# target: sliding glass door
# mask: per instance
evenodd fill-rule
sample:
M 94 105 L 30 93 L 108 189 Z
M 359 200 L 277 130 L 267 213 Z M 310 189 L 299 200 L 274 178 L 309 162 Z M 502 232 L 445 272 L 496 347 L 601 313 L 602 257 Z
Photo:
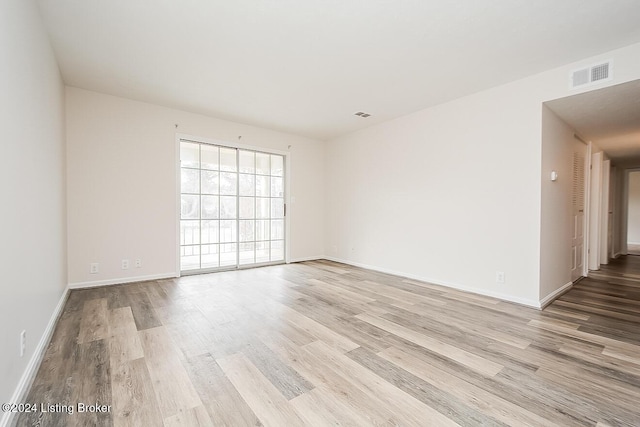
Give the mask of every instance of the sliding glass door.
M 182 272 L 196 272 L 284 262 L 285 250 L 284 155 L 221 146 L 185 140 L 180 140 L 181 203 L 180 222 L 180 263 Z

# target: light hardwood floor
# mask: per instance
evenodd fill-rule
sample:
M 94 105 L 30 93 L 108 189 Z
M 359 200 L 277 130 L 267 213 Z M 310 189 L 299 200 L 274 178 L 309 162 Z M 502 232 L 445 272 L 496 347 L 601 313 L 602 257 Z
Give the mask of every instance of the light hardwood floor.
M 27 401 L 55 404 L 98 403 L 113 406 L 110 413 L 33 413 L 20 416 L 19 426 L 163 426 L 338 426 L 398 425 L 409 426 L 640 426 L 640 256 L 620 259 L 581 282 L 542 312 L 498 300 L 335 263 L 319 261 L 75 291 L 69 297 Z

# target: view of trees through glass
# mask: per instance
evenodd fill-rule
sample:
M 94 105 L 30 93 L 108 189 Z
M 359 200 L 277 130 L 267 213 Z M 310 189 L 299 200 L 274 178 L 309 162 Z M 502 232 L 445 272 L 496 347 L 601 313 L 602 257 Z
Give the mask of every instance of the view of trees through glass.
M 181 193 L 180 240 L 181 271 L 202 270 L 284 261 L 284 156 L 188 141 L 180 141 Z

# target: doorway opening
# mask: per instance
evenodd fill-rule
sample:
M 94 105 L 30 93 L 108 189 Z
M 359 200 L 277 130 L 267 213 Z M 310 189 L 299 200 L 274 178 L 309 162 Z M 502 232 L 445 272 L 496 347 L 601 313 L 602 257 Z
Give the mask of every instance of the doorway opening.
M 627 207 L 627 254 L 630 255 L 640 256 L 640 171 L 633 171 L 628 174 L 628 187 L 627 198 L 628 202 Z

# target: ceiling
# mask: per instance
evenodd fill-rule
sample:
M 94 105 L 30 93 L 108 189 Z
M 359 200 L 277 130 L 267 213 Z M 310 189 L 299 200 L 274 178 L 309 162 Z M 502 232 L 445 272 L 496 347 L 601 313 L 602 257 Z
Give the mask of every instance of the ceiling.
M 609 155 L 612 160 L 619 161 L 626 161 L 640 159 L 640 80 L 634 81 L 547 102 L 545 104 L 585 138 L 594 142 Z
M 73 86 L 321 139 L 326 139 L 577 60 L 640 41 L 640 2 L 636 0 L 394 0 L 38 0 L 65 83 Z M 357 110 L 372 114 L 368 119 L 353 115 Z

